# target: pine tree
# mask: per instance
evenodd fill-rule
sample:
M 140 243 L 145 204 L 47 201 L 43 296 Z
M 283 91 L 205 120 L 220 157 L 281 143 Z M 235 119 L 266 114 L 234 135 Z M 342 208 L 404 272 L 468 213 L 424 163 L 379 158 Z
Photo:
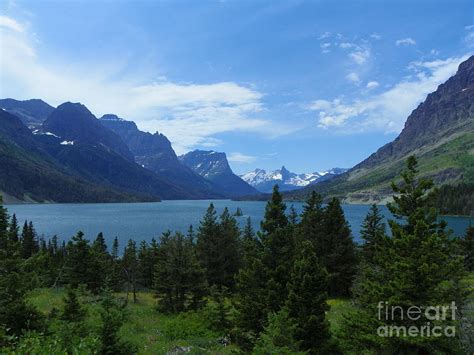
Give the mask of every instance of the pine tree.
M 307 354 L 308 353 L 299 351 L 300 343 L 296 338 L 296 324 L 289 318 L 288 309 L 284 307 L 283 309 L 276 313 L 270 313 L 268 323 L 260 337 L 252 353 L 256 355 L 266 355 L 270 354 L 289 355 Z
M 299 241 L 309 240 L 313 244 L 318 255 L 323 256 L 327 251 L 325 250 L 323 230 L 323 220 L 324 212 L 322 206 L 322 197 L 314 191 L 313 191 L 303 207 L 303 210 L 301 222 L 298 228 L 298 237 Z
M 122 262 L 122 266 L 125 277 L 127 284 L 127 301 L 131 287 L 131 289 L 133 296 L 133 300 L 136 304 L 137 300 L 137 296 L 136 292 L 137 280 L 139 278 L 138 271 L 139 271 L 136 244 L 136 242 L 130 239 L 124 251 Z
M 425 308 L 431 306 L 448 306 L 454 301 L 459 308 L 463 303 L 463 292 L 460 281 L 464 274 L 463 259 L 459 257 L 455 243 L 445 229 L 445 223 L 438 222 L 436 210 L 431 207 L 427 196 L 433 185 L 431 181 L 418 177 L 417 161 L 413 156 L 407 160 L 407 166 L 402 175 L 403 180 L 400 186 L 393 184 L 394 202 L 389 205 L 389 209 L 398 219 L 389 221 L 392 237 L 387 239 L 383 249 L 375 249 L 372 266 L 363 268 L 359 279 L 354 291 L 357 308 L 353 314 L 349 315 L 343 325 L 343 338 L 350 339 L 345 346 L 350 351 L 371 350 L 375 352 L 400 353 L 455 353 L 460 352 L 457 339 L 443 336 L 406 336 L 379 337 L 376 329 L 393 326 L 419 329 L 427 324 L 439 326 L 439 321 L 432 321 L 423 316 L 415 319 L 406 317 L 407 310 L 413 306 Z M 405 313 L 405 318 L 400 311 L 390 315 L 387 321 L 385 310 L 380 317 L 379 302 L 388 302 L 389 307 L 400 307 Z M 455 324 L 448 318 L 442 325 Z
M 297 212 L 293 204 L 290 207 L 290 212 L 288 216 L 288 220 L 290 224 L 295 225 L 297 225 L 299 221 L 298 222 L 299 217 Z
M 355 246 L 351 236 L 351 232 L 338 199 L 333 198 L 328 204 L 324 211 L 323 233 L 319 250 L 322 264 L 327 269 L 329 276 L 329 296 L 349 296 L 353 280 L 355 275 L 357 262 Z
M 73 323 L 79 323 L 84 321 L 87 313 L 79 301 L 76 290 L 68 287 L 66 295 L 64 298 L 64 308 L 61 317 L 62 320 Z
M 118 256 L 119 250 L 119 244 L 118 239 L 119 238 L 115 237 L 113 242 L 111 255 L 113 260 L 116 261 L 118 259 L 119 255 Z
M 12 243 L 18 243 L 19 239 L 19 227 L 17 218 L 15 214 L 13 214 L 13 215 L 10 222 L 9 231 L 9 242 Z
M 36 232 L 34 228 L 33 223 L 25 221 L 22 231 L 21 242 L 21 254 L 22 258 L 26 259 L 30 257 L 36 253 L 39 249 Z
M 3 205 L 3 199 L 1 195 L 0 196 L 0 250 L 6 250 L 7 248 L 9 236 L 9 217 L 7 211 L 7 210 Z
M 99 271 L 101 272 L 92 272 L 89 287 L 93 293 L 98 294 L 102 288 L 106 287 L 106 279 L 110 276 L 112 269 L 112 262 L 111 257 L 108 252 L 106 243 L 102 232 L 100 232 L 92 244 L 90 250 L 91 264 L 88 269 Z
M 159 300 L 158 307 L 160 311 L 167 313 L 177 313 L 192 309 L 196 309 L 201 305 L 206 286 L 205 279 L 205 275 L 197 260 L 193 244 L 185 237 L 180 232 L 173 235 L 169 233 L 164 233 L 160 239 L 159 253 L 155 269 L 154 280 L 154 289 Z
M 326 270 L 320 265 L 313 246 L 311 242 L 305 240 L 295 261 L 289 284 L 289 294 L 286 304 L 289 318 L 295 325 L 294 331 L 295 337 L 300 343 L 300 348 L 311 353 L 329 353 L 329 341 L 330 337 L 329 328 L 329 323 L 326 318 L 326 313 L 329 309 L 327 302 L 328 276 Z
M 226 207 L 220 217 L 220 222 L 218 222 L 216 212 L 212 203 L 211 203 L 200 225 L 197 236 L 197 249 L 199 260 L 206 273 L 206 279 L 209 286 L 225 287 L 232 288 L 234 285 L 234 277 L 240 265 L 240 248 L 239 244 L 240 232 L 235 218 L 230 215 Z
M 383 244 L 386 238 L 385 228 L 385 224 L 383 222 L 384 216 L 380 212 L 377 205 L 373 204 L 370 209 L 362 224 L 361 236 L 364 241 L 363 245 L 362 250 L 364 261 L 368 263 L 372 263 L 377 248 L 383 248 Z
M 119 332 L 126 319 L 125 304 L 121 305 L 113 297 L 109 290 L 104 292 L 100 311 L 101 324 L 99 332 L 100 349 L 99 352 L 102 355 L 125 355 L 134 354 L 138 351 L 133 345 L 121 339 L 120 340 Z
M 66 274 L 65 278 L 67 282 L 71 287 L 76 288 L 80 285 L 83 284 L 89 287 L 92 278 L 94 278 L 97 270 L 91 270 L 92 260 L 90 246 L 88 240 L 84 238 L 84 233 L 80 231 L 67 243 L 67 255 L 65 268 Z
M 241 348 L 245 351 L 250 351 L 253 347 L 261 331 L 263 330 L 267 320 L 267 294 L 265 288 L 267 280 L 266 276 L 263 271 L 265 270 L 260 258 L 256 257 L 250 257 L 244 268 L 240 270 L 237 276 L 237 289 L 236 302 L 235 306 L 237 310 L 237 315 L 236 324 L 238 329 L 237 336 L 237 340 Z
M 264 234 L 268 234 L 272 233 L 278 229 L 286 227 L 288 224 L 288 219 L 285 214 L 286 206 L 283 201 L 282 197 L 279 191 L 279 186 L 275 185 L 273 189 L 271 200 L 267 204 L 265 210 L 264 219 L 261 223 L 261 228 Z
M 0 249 L 0 325 L 7 335 L 21 336 L 25 331 L 32 330 L 42 330 L 43 326 L 43 322 L 39 312 L 27 302 L 27 293 L 29 290 L 27 282 L 28 278 L 24 270 L 24 261 L 20 258 L 20 254 L 17 247 L 13 247 L 8 250 Z M 6 210 L 3 206 L 1 196 L 0 197 L 0 214 L 6 214 Z M 9 221 L 7 217 L 3 222 L 4 215 L 1 222 L 8 226 Z M 2 229 L 6 234 L 7 228 Z
M 474 271 L 474 227 L 470 226 L 466 229 L 465 237 L 461 240 L 461 250 L 463 254 L 465 257 L 464 261 L 466 270 L 471 272 Z
M 243 252 L 242 261 L 244 265 L 248 265 L 251 260 L 257 257 L 261 251 L 261 246 L 260 242 L 256 237 L 255 232 L 252 225 L 251 219 L 252 218 L 248 217 L 242 233 L 242 246 Z
M 107 287 L 111 288 L 112 290 L 117 291 L 121 290 L 122 280 L 121 262 L 119 259 L 119 244 L 118 239 L 119 238 L 115 237 L 112 245 L 111 254 L 111 269 L 109 277 L 107 279 Z
M 241 256 L 241 252 L 240 235 L 241 233 L 236 220 L 233 216 L 231 216 L 227 208 L 225 208 L 220 216 L 219 231 L 220 229 L 220 237 L 218 245 L 220 252 L 221 276 L 217 286 L 233 289 L 235 282 L 235 277 L 242 263 Z

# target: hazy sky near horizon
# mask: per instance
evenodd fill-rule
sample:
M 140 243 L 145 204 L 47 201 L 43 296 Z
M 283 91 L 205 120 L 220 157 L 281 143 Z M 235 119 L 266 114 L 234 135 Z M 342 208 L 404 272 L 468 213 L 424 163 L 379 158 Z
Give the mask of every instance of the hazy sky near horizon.
M 235 172 L 242 173 L 256 168 L 275 169 L 283 165 L 293 172 L 314 172 L 336 167 L 351 167 L 394 138 L 401 130 L 408 115 L 429 93 L 455 73 L 457 66 L 474 50 L 474 7 L 470 0 L 430 1 L 81 1 L 42 1 L 0 0 L 0 96 L 19 99 L 40 98 L 55 106 L 65 101 L 82 102 L 98 117 L 106 113 L 114 113 L 126 119 L 135 121 L 142 130 L 163 132 L 171 141 L 178 155 L 193 149 L 225 151 Z

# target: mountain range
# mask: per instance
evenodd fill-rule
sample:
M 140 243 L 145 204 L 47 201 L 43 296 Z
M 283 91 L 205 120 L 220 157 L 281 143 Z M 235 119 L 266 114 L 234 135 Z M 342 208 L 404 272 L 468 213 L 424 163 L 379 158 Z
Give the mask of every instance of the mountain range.
M 474 183 L 474 55 L 459 65 L 456 74 L 443 83 L 420 104 L 409 116 L 402 131 L 396 139 L 382 147 L 366 159 L 344 173 L 329 180 L 286 194 L 287 199 L 301 199 L 308 195 L 314 189 L 326 196 L 336 196 L 349 203 L 367 203 L 388 201 L 391 195 L 390 182 L 398 179 L 408 156 L 415 155 L 419 162 L 419 169 L 422 176 L 432 178 L 437 185 L 465 183 Z
M 240 175 L 241 178 L 259 191 L 265 193 L 271 192 L 275 184 L 279 185 L 281 191 L 289 191 L 303 188 L 309 185 L 329 179 L 346 171 L 348 169 L 338 168 L 334 168 L 330 170 L 322 172 L 318 172 L 297 174 L 289 171 L 283 166 L 281 167 L 283 168 L 272 171 L 268 171 L 258 168 L 250 172 Z
M 1 114 L 0 129 L 2 148 L 0 159 L 4 168 L 0 173 L 0 191 L 8 202 L 30 201 L 45 202 L 101 202 L 156 201 L 162 199 L 192 199 L 225 198 L 238 196 L 243 184 L 247 186 L 246 194 L 253 189 L 238 177 L 229 183 L 223 175 L 223 182 L 219 184 L 219 177 L 207 178 L 194 171 L 179 160 L 166 137 L 158 133 L 152 134 L 140 131 L 133 122 L 121 119 L 114 115 L 106 115 L 98 120 L 83 104 L 67 102 L 55 108 L 40 100 L 19 101 L 12 99 L 0 100 Z M 56 182 L 65 188 L 55 189 Z M 85 188 L 90 193 L 83 193 Z
M 474 183 L 474 55 L 459 65 L 457 73 L 431 93 L 409 116 L 402 131 L 398 137 L 349 170 L 335 168 L 326 172 L 295 174 L 284 168 L 269 172 L 260 168 L 238 177 L 230 168 L 225 153 L 197 150 L 178 157 L 168 139 L 161 133 L 152 134 L 140 131 L 134 122 L 125 120 L 112 114 L 97 118 L 82 104 L 67 102 L 55 108 L 41 100 L 35 99 L 23 101 L 4 99 L 0 102 L 0 192 L 8 201 L 57 202 L 104 202 L 155 201 L 162 199 L 240 198 L 269 192 L 275 183 L 280 185 L 286 199 L 304 199 L 312 191 L 317 191 L 327 197 L 336 196 L 348 203 L 386 202 L 391 196 L 390 182 L 398 179 L 408 156 L 415 155 L 418 159 L 421 176 L 433 178 L 437 185 L 465 183 Z

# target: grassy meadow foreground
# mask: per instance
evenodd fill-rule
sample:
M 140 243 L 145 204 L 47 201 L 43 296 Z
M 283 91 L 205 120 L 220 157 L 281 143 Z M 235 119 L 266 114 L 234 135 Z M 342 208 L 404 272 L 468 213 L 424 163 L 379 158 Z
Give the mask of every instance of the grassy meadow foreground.
M 132 239 L 121 249 L 116 238 L 110 251 L 101 232 L 91 243 L 80 231 L 66 243 L 53 236 L 50 240 L 38 239 L 32 222 L 25 222 L 21 231 L 17 219 L 0 206 L 0 352 L 10 354 L 212 354 L 248 353 L 257 354 L 371 354 L 386 353 L 409 354 L 469 354 L 474 352 L 474 227 L 469 227 L 464 236 L 453 236 L 439 219 L 430 194 L 434 187 L 432 181 L 419 178 L 416 158 L 409 157 L 400 185 L 393 184 L 394 200 L 388 208 L 397 219 L 389 221 L 390 235 L 376 204 L 372 206 L 363 223 L 361 234 L 365 244 L 355 245 L 338 198 L 324 205 L 321 196 L 314 192 L 308 197 L 301 216 L 291 207 L 288 212 L 276 185 L 259 230 L 255 234 L 250 219 L 242 230 L 226 208 L 219 217 L 212 203 L 195 231 L 191 225 L 187 234 L 166 232 L 156 241 L 135 243 Z
M 178 348 L 193 350 L 190 353 L 214 353 L 225 354 L 238 353 L 238 347 L 231 345 L 225 345 L 222 341 L 225 335 L 218 331 L 212 330 L 212 313 L 207 309 L 175 315 L 168 315 L 156 312 L 156 296 L 151 292 L 138 292 L 137 297 L 137 303 L 129 303 L 127 307 L 127 320 L 120 332 L 120 336 L 136 345 L 139 354 L 163 354 Z M 54 309 L 62 309 L 64 305 L 65 289 L 58 289 L 42 288 L 32 291 L 28 298 L 32 304 L 38 308 L 46 317 Z M 351 308 L 350 301 L 346 299 L 329 299 L 330 310 L 327 315 L 333 331 L 338 329 L 344 313 L 348 312 Z M 80 297 L 88 310 L 89 318 L 87 323 L 90 328 L 100 328 L 100 318 L 98 314 L 99 307 L 94 296 L 86 294 Z M 120 292 L 117 297 L 125 300 L 126 294 Z M 474 286 L 474 274 L 473 276 L 473 288 Z

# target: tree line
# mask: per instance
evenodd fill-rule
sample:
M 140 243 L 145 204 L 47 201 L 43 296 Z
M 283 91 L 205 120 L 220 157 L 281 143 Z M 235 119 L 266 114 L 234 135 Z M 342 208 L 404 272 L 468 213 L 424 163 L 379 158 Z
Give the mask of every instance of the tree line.
M 56 336 L 65 349 L 82 348 L 104 354 L 132 353 L 137 349 L 119 339 L 118 332 L 126 318 L 126 302 L 138 302 L 138 290 L 154 291 L 157 301 L 157 312 L 178 313 L 212 307 L 212 326 L 230 338 L 244 353 L 267 354 L 300 354 L 355 353 L 364 351 L 398 353 L 423 352 L 441 352 L 454 353 L 463 349 L 462 337 L 408 337 L 386 338 L 378 336 L 376 330 L 385 324 L 401 326 L 420 325 L 403 317 L 389 320 L 376 318 L 379 301 L 387 301 L 401 306 L 420 305 L 446 305 L 453 301 L 461 307 L 465 302 L 466 295 L 462 280 L 466 271 L 474 271 L 474 228 L 468 228 L 465 238 L 454 238 L 439 219 L 429 194 L 433 187 L 432 181 L 417 178 L 417 159 L 408 159 L 402 185 L 393 185 L 394 199 L 388 206 L 395 219 L 389 221 L 390 237 L 378 206 L 372 206 L 364 221 L 361 233 L 364 243 L 360 246 L 355 244 L 339 200 L 334 198 L 324 205 L 321 196 L 313 192 L 306 201 L 300 215 L 291 207 L 288 212 L 277 185 L 266 207 L 260 231 L 254 232 L 250 218 L 242 229 L 226 207 L 220 215 L 211 203 L 197 229 L 191 226 L 186 234 L 167 232 L 150 242 L 130 240 L 121 248 L 116 237 L 109 251 L 102 232 L 90 243 L 80 231 L 66 243 L 54 237 L 49 240 L 39 238 L 32 222 L 25 222 L 20 229 L 16 216 L 10 217 L 0 202 L 0 347 L 18 349 L 31 334 L 42 334 L 43 340 Z M 46 317 L 40 314 L 27 300 L 28 291 L 36 287 L 66 287 L 64 309 Z M 101 308 L 102 327 L 93 335 L 83 327 L 84 312 L 77 294 L 82 288 L 96 296 Z M 328 298 L 351 297 L 354 310 L 344 315 L 341 329 L 332 333 L 326 316 L 329 309 Z M 125 292 L 126 298 L 122 302 L 113 293 Z

